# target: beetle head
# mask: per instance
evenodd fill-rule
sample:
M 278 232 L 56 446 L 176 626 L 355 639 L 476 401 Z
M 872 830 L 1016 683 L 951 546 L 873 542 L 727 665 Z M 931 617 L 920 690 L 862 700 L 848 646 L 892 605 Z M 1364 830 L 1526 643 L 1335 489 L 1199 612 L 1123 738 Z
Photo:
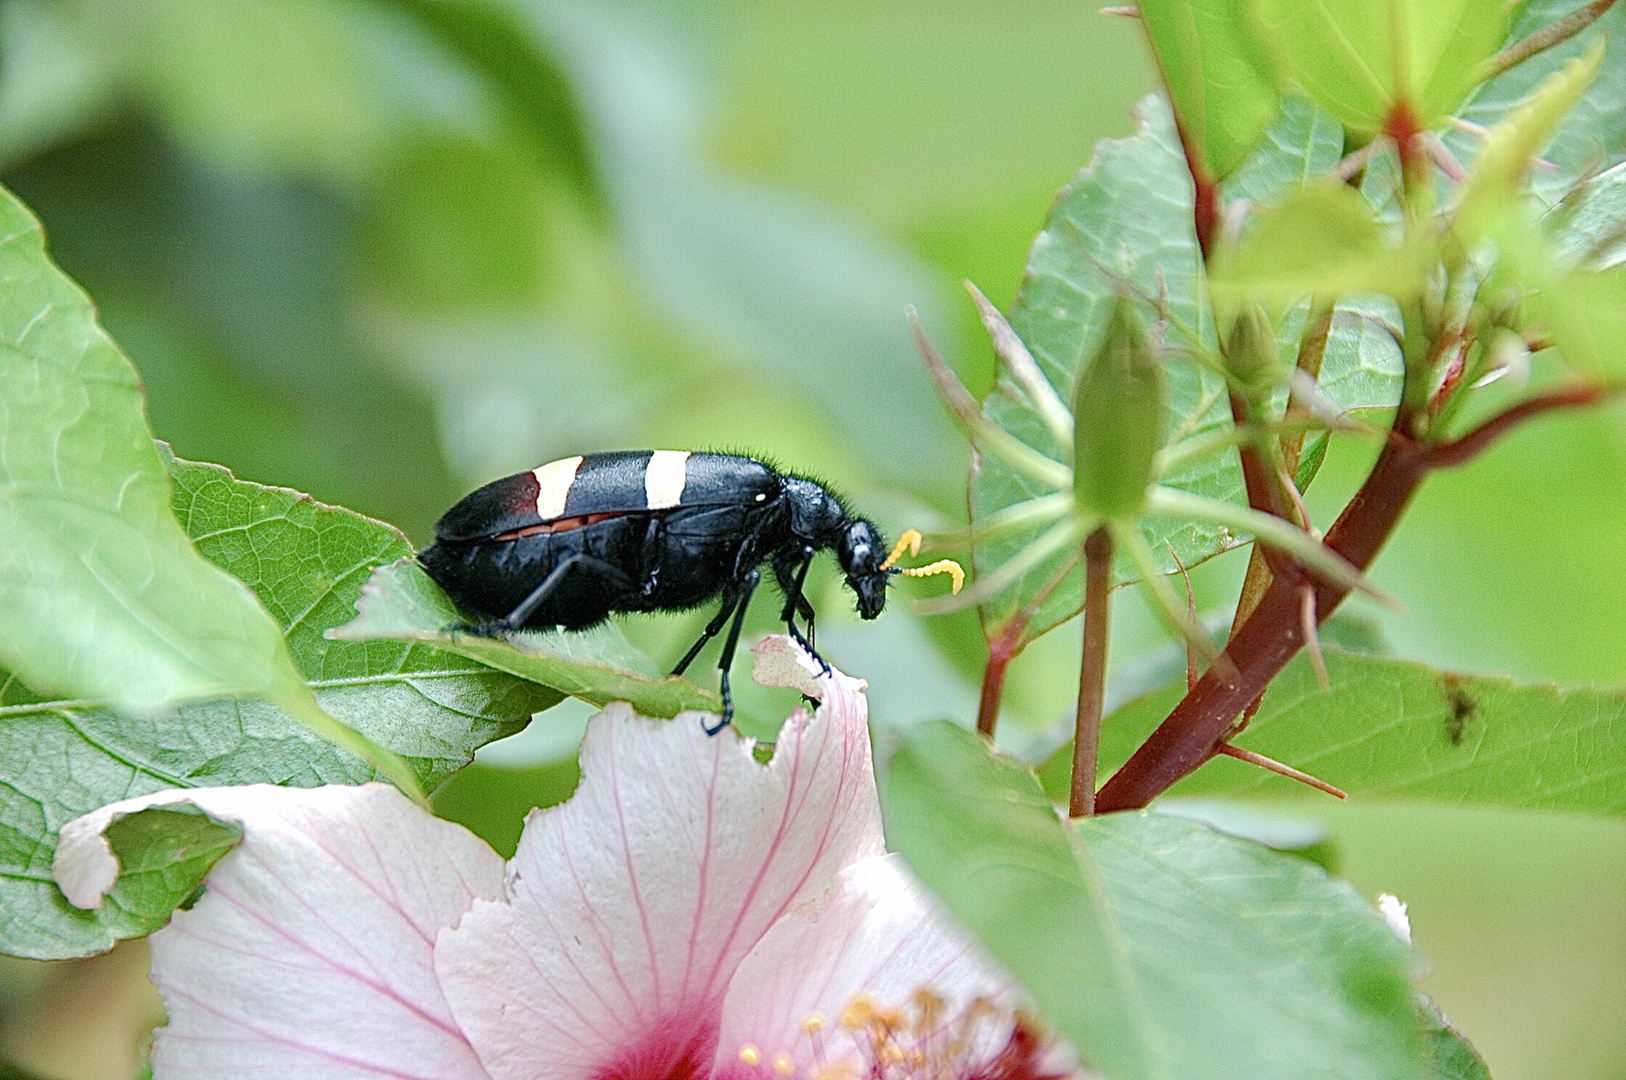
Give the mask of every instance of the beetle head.
M 876 618 L 884 608 L 890 573 L 886 566 L 886 546 L 879 533 L 871 523 L 861 518 L 848 523 L 841 533 L 837 545 L 837 554 L 848 584 L 857 595 L 859 614 L 867 620 Z

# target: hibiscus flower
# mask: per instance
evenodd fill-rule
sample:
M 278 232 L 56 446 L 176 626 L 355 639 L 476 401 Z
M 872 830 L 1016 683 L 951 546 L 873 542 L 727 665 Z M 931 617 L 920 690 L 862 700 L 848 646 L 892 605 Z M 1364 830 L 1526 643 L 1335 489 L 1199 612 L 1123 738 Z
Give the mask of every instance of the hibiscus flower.
M 385 784 L 297 789 L 263 786 L 169 791 L 116 803 L 67 825 L 56 858 L 55 875 L 71 902 L 97 907 L 119 873 L 104 831 L 115 818 L 152 806 L 189 804 L 242 830 L 242 841 L 210 870 L 202 898 L 152 936 L 153 976 L 170 1014 L 152 1050 L 156 1080 L 281 1076 L 418 1080 L 788 1080 L 962 1080 L 1065 1076 L 1071 1056 L 1039 1034 L 1011 980 L 945 917 L 883 845 L 861 682 L 821 669 L 783 637 L 759 645 L 758 679 L 801 688 L 822 703 L 787 720 L 767 765 L 732 730 L 710 738 L 699 713 L 652 721 L 617 703 L 591 720 L 581 749 L 581 785 L 566 804 L 530 813 L 514 858 L 507 862 L 461 826 L 431 817 Z

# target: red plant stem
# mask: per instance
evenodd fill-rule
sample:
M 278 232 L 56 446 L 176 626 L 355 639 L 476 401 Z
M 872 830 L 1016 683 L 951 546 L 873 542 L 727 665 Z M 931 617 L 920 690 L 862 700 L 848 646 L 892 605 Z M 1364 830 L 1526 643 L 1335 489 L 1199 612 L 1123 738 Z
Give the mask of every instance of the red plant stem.
M 1544 27 L 1499 53 L 1488 62 L 1483 78 L 1487 81 L 1542 51 L 1568 40 L 1606 13 L 1616 0 L 1594 0 L 1590 4 Z
M 1081 547 L 1062 562 L 1052 576 L 1016 615 L 1009 620 L 997 636 L 989 640 L 989 659 L 985 666 L 978 720 L 978 731 L 991 739 L 996 727 L 1006 670 L 1009 664 L 1024 649 L 1027 630 L 1045 602 L 1076 568 L 1084 553 Z
M 1211 176 L 1206 165 L 1202 148 L 1196 144 L 1176 109 L 1175 122 L 1182 149 L 1194 187 L 1193 221 L 1195 233 L 1204 263 L 1208 261 L 1218 234 L 1221 218 L 1220 194 L 1217 180 Z M 1167 71 L 1163 69 L 1162 57 L 1148 35 L 1154 58 L 1158 63 L 1164 86 L 1168 85 Z
M 1304 644 L 1300 615 L 1303 606 L 1298 587 L 1305 579 L 1315 586 L 1318 621 L 1328 618 L 1349 590 L 1304 576 L 1302 570 L 1290 564 L 1286 573 L 1277 573 L 1261 601 L 1224 650 L 1235 671 L 1216 663 L 1121 769 L 1096 794 L 1097 813 L 1142 807 L 1211 756 L 1234 722 Z M 1425 447 L 1401 433 L 1410 429 L 1408 410 L 1400 409 L 1396 417 L 1394 431 L 1365 483 L 1327 534 L 1326 543 L 1356 567 L 1364 570 L 1392 531 L 1430 467 Z
M 1589 383 L 1533 397 L 1498 414 L 1455 440 L 1433 446 L 1426 454 L 1430 467 L 1447 467 L 1463 464 L 1481 452 L 1498 438 L 1525 420 L 1550 410 L 1594 404 L 1617 390 Z
M 1314 585 L 1317 622 L 1324 622 L 1348 593 L 1344 588 L 1314 579 L 1293 563 L 1289 573 L 1277 574 L 1253 613 L 1231 639 L 1224 652 L 1235 667 L 1234 677 L 1220 665 L 1212 666 L 1140 749 L 1096 794 L 1096 813 L 1142 807 L 1214 754 L 1235 720 L 1305 643 L 1300 585 Z M 1434 468 L 1464 464 L 1520 423 L 1554 409 L 1591 404 L 1626 388 L 1586 385 L 1537 396 L 1502 412 L 1454 441 L 1428 446 L 1408 436 L 1414 419 L 1410 409 L 1398 409 L 1390 437 L 1366 481 L 1326 535 L 1325 543 L 1364 571 L 1393 530 L 1424 477 Z
M 1086 574 L 1084 601 L 1083 641 L 1077 707 L 1069 815 L 1076 818 L 1093 815 L 1108 638 L 1108 605 L 1114 544 L 1112 534 L 1105 525 L 1091 533 L 1084 543 Z
M 1239 456 L 1249 503 L 1253 509 L 1281 516 L 1277 496 L 1278 490 L 1272 480 L 1271 471 L 1258 444 L 1249 442 L 1239 446 Z M 1232 637 L 1245 622 L 1267 591 L 1279 562 L 1265 546 L 1254 544 L 1231 630 Z M 1234 422 L 1240 426 L 1250 422 L 1252 418 L 1249 402 L 1233 391 L 1230 395 L 1230 405 Z M 1244 723 L 1257 711 L 1262 702 L 1262 693 L 1243 710 Z
M 1192 171 L 1195 191 L 1194 212 L 1194 226 L 1203 258 L 1206 262 L 1210 256 L 1214 243 L 1218 236 L 1221 215 L 1218 184 L 1192 162 Z
M 978 732 L 991 739 L 994 735 L 999 713 L 1003 687 L 1008 666 L 1019 652 L 1022 634 L 1026 624 L 1024 620 L 1013 620 L 1000 635 L 989 641 L 989 656 L 984 668 L 977 725 Z
M 1394 141 L 1400 162 L 1404 191 L 1409 192 L 1425 181 L 1430 163 L 1420 138 L 1423 131 L 1407 100 L 1403 99 L 1394 104 L 1385 120 L 1384 132 Z
M 1273 473 L 1257 442 L 1247 441 L 1239 444 L 1238 451 L 1249 504 L 1253 509 L 1279 516 L 1285 516 L 1277 494 L 1277 487 Z M 1230 395 L 1230 405 L 1234 423 L 1239 427 L 1248 428 L 1253 420 L 1250 403 L 1233 391 Z

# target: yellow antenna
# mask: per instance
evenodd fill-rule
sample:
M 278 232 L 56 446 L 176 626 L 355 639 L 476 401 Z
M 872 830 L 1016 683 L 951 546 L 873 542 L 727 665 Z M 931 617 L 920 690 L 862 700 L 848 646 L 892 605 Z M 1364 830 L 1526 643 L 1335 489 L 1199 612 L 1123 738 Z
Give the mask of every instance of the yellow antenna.
M 926 566 L 909 568 L 897 567 L 895 572 L 912 577 L 923 577 L 947 574 L 951 576 L 951 593 L 956 594 L 963 588 L 965 577 L 964 569 L 955 560 L 943 559 Z M 904 531 L 881 566 L 881 570 L 892 570 L 896 562 L 906 550 L 911 557 L 918 556 L 923 538 L 919 531 L 911 528 Z
M 915 529 L 911 528 L 905 530 L 894 545 L 889 555 L 879 569 L 888 570 L 893 566 L 907 548 L 911 557 L 918 556 L 923 538 L 921 533 Z
M 951 593 L 957 594 L 963 587 L 965 576 L 963 568 L 954 560 L 944 559 L 922 567 L 912 568 L 899 568 L 899 573 L 912 577 L 926 577 L 945 573 L 951 575 Z

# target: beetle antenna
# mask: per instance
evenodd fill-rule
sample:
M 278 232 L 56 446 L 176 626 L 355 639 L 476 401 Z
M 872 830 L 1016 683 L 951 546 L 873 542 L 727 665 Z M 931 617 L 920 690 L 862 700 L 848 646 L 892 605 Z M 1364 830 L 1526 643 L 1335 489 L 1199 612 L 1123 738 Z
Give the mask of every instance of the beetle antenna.
M 963 587 L 965 576 L 963 568 L 953 560 L 943 559 L 923 567 L 909 568 L 899 567 L 894 565 L 906 550 L 911 557 L 918 556 L 923 539 L 922 535 L 918 530 L 911 528 L 904 531 L 879 569 L 892 574 L 900 574 L 912 577 L 922 577 L 946 574 L 951 576 L 951 593 L 958 594 Z
M 907 568 L 896 568 L 896 572 L 912 577 L 922 577 L 946 574 L 951 575 L 951 594 L 958 594 L 964 586 L 965 574 L 963 569 L 955 560 L 943 559 L 923 567 Z
M 885 561 L 881 565 L 880 570 L 891 570 L 906 549 L 911 557 L 918 556 L 923 539 L 922 535 L 918 530 L 911 528 L 905 530 L 894 545 Z

